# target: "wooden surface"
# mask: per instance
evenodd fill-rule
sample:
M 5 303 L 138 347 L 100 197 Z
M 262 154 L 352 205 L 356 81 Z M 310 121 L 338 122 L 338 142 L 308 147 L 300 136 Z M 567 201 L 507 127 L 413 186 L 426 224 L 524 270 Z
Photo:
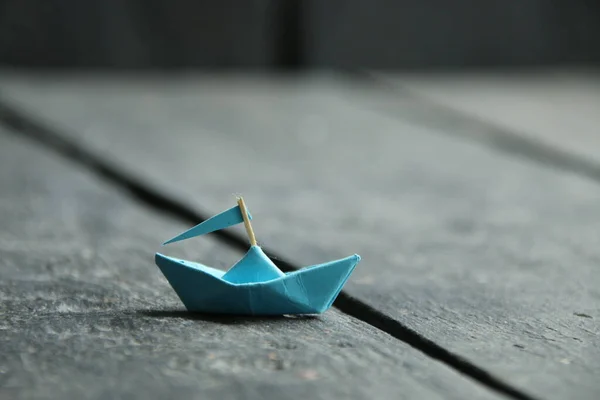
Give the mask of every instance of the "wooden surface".
M 600 123 L 600 73 L 594 70 L 569 72 L 549 70 L 541 73 L 527 72 L 516 73 L 442 74 L 383 74 L 377 76 L 391 86 L 401 90 L 407 89 L 430 102 L 458 112 L 474 119 L 511 131 L 561 150 L 570 152 L 578 157 L 600 164 L 600 155 L 597 150 L 600 145 L 599 127 Z
M 216 317 L 188 314 L 153 262 L 153 253 L 169 231 L 182 230 L 186 227 L 137 204 L 112 187 L 48 152 L 0 128 L 0 212 L 2 216 L 0 278 L 0 354 L 0 398 L 119 398 L 124 399 L 169 398 L 220 399 L 307 398 L 328 399 L 340 397 L 362 399 L 378 396 L 385 398 L 500 398 L 458 373 L 364 323 L 333 310 L 317 318 L 268 318 Z M 162 250 L 191 259 L 201 259 L 211 265 L 225 269 L 241 255 L 210 238 Z
M 253 223 L 259 242 L 299 264 L 311 264 L 358 252 L 363 258 L 346 288 L 348 293 L 523 392 L 540 398 L 559 399 L 570 397 L 596 399 L 600 389 L 596 379 L 600 370 L 599 308 L 600 291 L 598 229 L 600 222 L 600 190 L 596 182 L 522 156 L 514 157 L 460 134 L 461 125 L 446 121 L 399 93 L 334 79 L 278 80 L 203 77 L 174 80 L 66 78 L 17 79 L 7 74 L 1 84 L 3 99 L 109 163 L 129 177 L 208 215 L 231 205 L 234 194 L 243 194 L 254 217 Z M 434 122 L 419 124 L 406 110 Z M 168 238 L 180 229 L 162 229 Z

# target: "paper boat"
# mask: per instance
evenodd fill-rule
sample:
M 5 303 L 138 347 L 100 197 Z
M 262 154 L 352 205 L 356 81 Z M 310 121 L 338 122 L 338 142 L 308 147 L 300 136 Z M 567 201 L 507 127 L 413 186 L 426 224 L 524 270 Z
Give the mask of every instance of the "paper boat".
M 155 262 L 171 285 L 187 309 L 193 312 L 247 315 L 318 314 L 328 310 L 361 258 L 357 255 L 308 267 L 289 273 L 283 273 L 269 258 L 256 243 L 250 222 L 251 218 L 242 199 L 238 199 L 238 205 L 213 217 L 169 240 L 163 244 L 171 243 L 205 234 L 244 222 L 250 239 L 251 247 L 245 255 L 226 272 L 197 263 L 171 257 L 159 253 L 155 254 Z

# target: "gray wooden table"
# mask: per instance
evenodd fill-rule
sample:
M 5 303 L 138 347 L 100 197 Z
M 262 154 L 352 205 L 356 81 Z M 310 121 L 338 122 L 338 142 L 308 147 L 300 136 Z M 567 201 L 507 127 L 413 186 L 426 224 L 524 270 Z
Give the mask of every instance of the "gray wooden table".
M 6 71 L 0 75 L 0 203 L 3 225 L 0 231 L 2 316 L 0 393 L 17 398 L 340 398 L 441 398 L 596 399 L 600 393 L 600 275 L 600 189 L 594 175 L 595 157 L 557 123 L 552 131 L 542 120 L 548 111 L 561 123 L 577 117 L 589 147 L 600 142 L 594 113 L 562 108 L 562 117 L 544 99 L 534 98 L 538 113 L 514 115 L 499 106 L 486 112 L 514 121 L 500 127 L 460 107 L 450 108 L 405 84 L 413 78 L 380 76 L 361 81 L 326 75 L 298 77 L 198 76 L 169 77 L 28 76 Z M 151 260 L 161 241 L 233 204 L 235 194 L 243 194 L 253 214 L 258 240 L 285 270 L 359 253 L 363 258 L 332 310 L 316 318 L 233 318 L 188 315 Z M 226 269 L 248 245 L 239 226 L 224 234 L 175 246 L 172 253 Z M 595 76 L 575 76 L 591 83 L 578 92 L 585 110 L 600 109 Z

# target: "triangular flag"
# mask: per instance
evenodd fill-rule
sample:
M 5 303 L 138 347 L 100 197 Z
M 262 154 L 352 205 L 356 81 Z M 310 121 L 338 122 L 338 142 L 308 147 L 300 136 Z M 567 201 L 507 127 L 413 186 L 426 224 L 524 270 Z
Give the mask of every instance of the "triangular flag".
M 239 206 L 235 206 L 230 209 L 223 212 L 212 217 L 167 241 L 163 243 L 163 245 L 210 233 L 222 229 L 238 224 L 243 222 L 243 217 Z M 251 221 L 252 217 L 248 210 L 248 217 Z

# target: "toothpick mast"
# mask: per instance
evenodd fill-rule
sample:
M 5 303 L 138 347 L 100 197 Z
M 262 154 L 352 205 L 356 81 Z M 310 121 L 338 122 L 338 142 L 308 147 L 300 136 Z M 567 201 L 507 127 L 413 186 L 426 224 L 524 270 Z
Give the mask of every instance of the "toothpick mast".
M 249 219 L 244 201 L 242 197 L 238 197 L 237 201 L 241 211 L 245 227 L 251 246 L 257 246 L 257 244 L 255 236 Z

